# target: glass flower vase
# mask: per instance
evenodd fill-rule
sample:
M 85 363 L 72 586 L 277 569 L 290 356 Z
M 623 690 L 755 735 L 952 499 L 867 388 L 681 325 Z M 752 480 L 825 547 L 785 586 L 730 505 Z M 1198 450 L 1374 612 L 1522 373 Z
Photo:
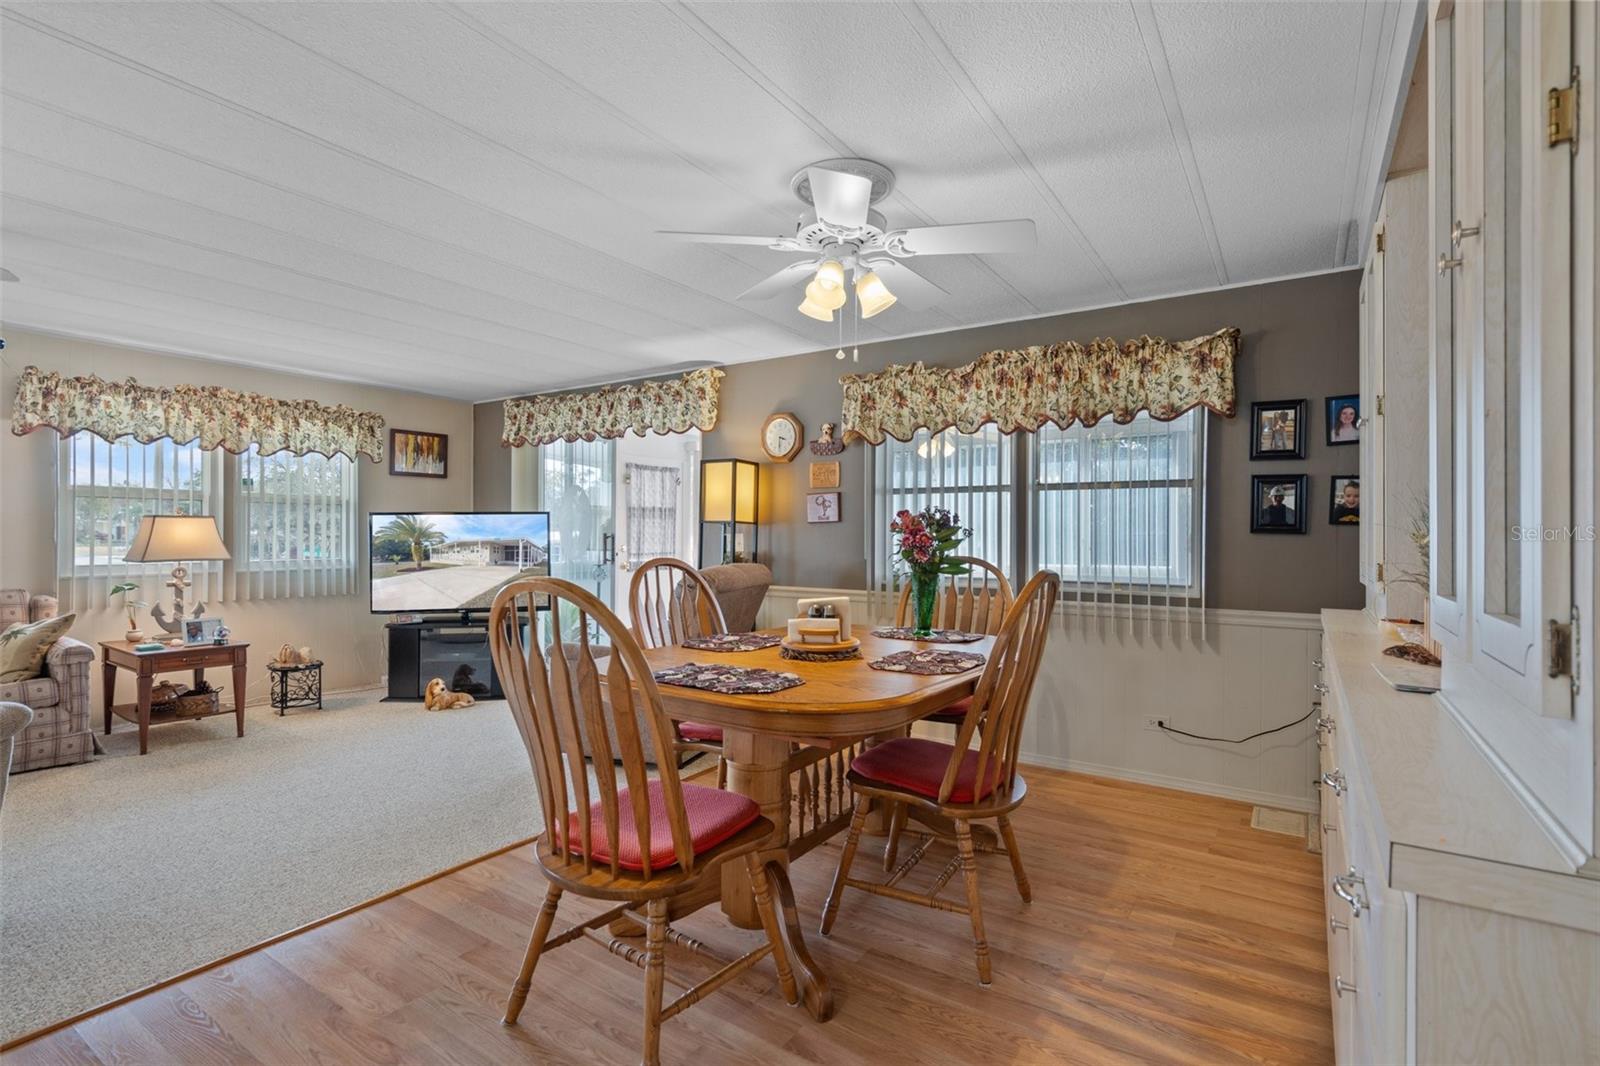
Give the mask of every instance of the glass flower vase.
M 939 573 L 935 570 L 914 569 L 911 573 L 911 597 L 914 609 L 913 637 L 924 638 L 932 635 L 939 588 Z

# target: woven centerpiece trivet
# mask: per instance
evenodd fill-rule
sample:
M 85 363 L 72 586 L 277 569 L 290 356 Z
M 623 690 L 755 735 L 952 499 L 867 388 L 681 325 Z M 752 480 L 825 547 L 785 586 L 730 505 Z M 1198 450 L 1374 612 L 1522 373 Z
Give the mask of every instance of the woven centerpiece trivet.
M 984 638 L 984 634 L 953 630 L 936 629 L 931 631 L 931 635 L 924 637 L 915 637 L 913 627 L 902 626 L 900 627 L 885 627 L 874 629 L 871 635 L 882 638 L 901 640 L 912 640 L 928 643 L 968 643 L 980 641 Z
M 803 679 L 794 674 L 757 668 L 690 663 L 680 666 L 654 671 L 652 676 L 659 683 L 729 694 L 759 694 L 776 692 L 803 684 Z
M 778 645 L 783 638 L 776 634 L 741 633 L 739 634 L 724 634 L 687 638 L 681 642 L 681 646 L 689 649 L 723 652 L 745 652 L 764 649 Z
M 959 673 L 984 665 L 987 657 L 976 653 L 932 650 L 918 651 L 907 650 L 893 653 L 868 664 L 872 669 L 919 674 L 952 674 Z
M 814 662 L 833 662 L 855 660 L 862 658 L 859 643 L 853 647 L 835 650 L 816 650 L 797 648 L 784 643 L 780 647 L 780 657 L 787 660 Z

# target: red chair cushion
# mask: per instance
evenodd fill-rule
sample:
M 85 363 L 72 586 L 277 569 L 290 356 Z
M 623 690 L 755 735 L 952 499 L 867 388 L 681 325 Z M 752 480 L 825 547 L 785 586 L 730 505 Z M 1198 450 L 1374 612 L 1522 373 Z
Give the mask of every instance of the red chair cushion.
M 722 727 L 694 722 L 679 722 L 679 731 L 682 737 L 686 740 L 721 743 L 724 735 Z
M 963 721 L 975 696 L 968 696 L 939 710 L 924 716 L 925 720 L 958 725 Z
M 698 855 L 729 839 L 753 823 L 760 815 L 759 806 L 750 798 L 719 789 L 683 784 L 682 792 L 693 852 Z M 652 872 L 678 865 L 660 781 L 651 781 L 648 787 L 650 815 L 650 856 Z M 618 865 L 629 870 L 643 870 L 642 852 L 632 813 L 629 789 L 618 790 Z M 591 853 L 596 863 L 610 864 L 611 855 L 606 836 L 604 808 L 596 797 L 591 800 Z M 570 812 L 568 821 L 569 852 L 582 855 L 578 812 Z
M 921 738 L 895 738 L 871 747 L 853 760 L 851 769 L 862 777 L 936 799 L 954 749 L 953 745 Z M 948 801 L 954 803 L 970 803 L 993 792 L 999 777 L 998 761 L 992 761 L 987 782 L 981 790 L 975 790 L 978 751 L 969 749 L 963 757 Z

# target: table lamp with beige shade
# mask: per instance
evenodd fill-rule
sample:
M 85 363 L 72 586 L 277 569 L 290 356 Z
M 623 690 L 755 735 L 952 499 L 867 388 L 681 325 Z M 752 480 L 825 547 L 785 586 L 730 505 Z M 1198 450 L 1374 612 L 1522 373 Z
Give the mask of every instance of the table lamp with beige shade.
M 213 516 L 147 515 L 141 518 L 140 526 L 124 558 L 127 562 L 176 562 L 167 584 L 174 591 L 174 610 L 170 621 L 159 604 L 151 612 L 157 624 L 166 632 L 175 634 L 181 631 L 185 616 L 184 589 L 189 586 L 187 562 L 228 560 L 232 557 L 223 542 Z M 196 603 L 192 615 L 197 618 L 204 613 L 205 603 Z

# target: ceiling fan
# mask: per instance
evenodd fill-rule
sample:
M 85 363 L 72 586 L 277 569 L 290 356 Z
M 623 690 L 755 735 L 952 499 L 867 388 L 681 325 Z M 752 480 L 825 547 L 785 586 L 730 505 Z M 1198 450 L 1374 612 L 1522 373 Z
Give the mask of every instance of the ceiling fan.
M 808 257 L 787 265 L 740 295 L 739 299 L 769 299 L 809 275 L 799 312 L 826 323 L 848 301 L 847 281 L 854 286 L 862 318 L 870 318 L 900 301 L 913 308 L 931 306 L 946 292 L 901 261 L 923 255 L 1013 253 L 1032 252 L 1036 245 L 1035 222 L 1023 219 L 890 229 L 883 215 L 871 207 L 888 195 L 895 181 L 891 169 L 869 159 L 843 158 L 820 161 L 799 170 L 790 181 L 790 189 L 808 207 L 800 215 L 793 237 L 662 231 L 658 235 L 687 242 L 762 246 L 776 251 L 808 253 Z

